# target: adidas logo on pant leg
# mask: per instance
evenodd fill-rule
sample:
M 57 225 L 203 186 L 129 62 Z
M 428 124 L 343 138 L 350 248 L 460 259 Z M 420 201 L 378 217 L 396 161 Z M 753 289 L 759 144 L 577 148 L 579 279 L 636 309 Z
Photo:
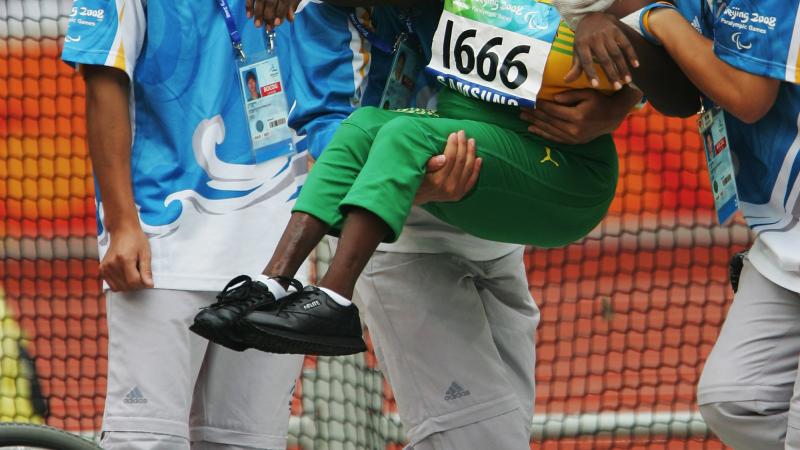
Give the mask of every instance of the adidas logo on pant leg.
M 146 404 L 148 401 L 143 395 L 138 387 L 134 387 L 126 396 L 123 402 L 129 404 Z
M 453 400 L 470 395 L 470 391 L 465 389 L 455 382 L 452 382 L 445 395 L 444 400 L 449 401 Z

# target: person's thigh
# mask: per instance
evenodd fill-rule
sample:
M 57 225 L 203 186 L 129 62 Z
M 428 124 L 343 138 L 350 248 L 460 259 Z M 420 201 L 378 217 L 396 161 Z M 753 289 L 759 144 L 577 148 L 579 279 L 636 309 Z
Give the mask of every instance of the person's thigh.
M 507 376 L 513 387 L 522 406 L 528 432 L 532 423 L 535 394 L 535 336 L 540 317 L 539 310 L 530 293 L 526 270 L 523 258 L 525 249 L 521 247 L 503 258 L 479 263 L 483 268 L 483 275 L 474 279 L 482 300 L 495 345 L 503 361 Z
M 190 332 L 188 327 L 199 308 L 213 302 L 213 294 L 157 289 L 126 293 L 107 292 L 108 356 L 108 380 L 103 427 L 106 449 L 138 448 L 136 442 L 115 442 L 114 433 L 119 432 L 134 436 L 149 433 L 174 437 L 185 441 L 188 449 L 189 428 L 188 421 L 194 387 L 209 341 Z M 159 441 L 151 437 L 142 436 L 142 440 Z M 169 448 L 155 446 L 143 448 Z
M 483 160 L 479 178 L 473 190 L 459 202 L 427 204 L 423 207 L 441 219 L 473 235 L 490 240 L 552 247 L 565 245 L 584 236 L 603 218 L 614 195 L 617 176 L 617 161 L 613 141 L 607 136 L 585 145 L 579 150 L 562 151 L 528 134 L 519 133 L 490 123 L 424 114 L 393 112 L 393 118 L 380 124 L 365 162 L 340 208 L 360 207 L 375 213 L 389 225 L 396 237 L 409 213 L 416 192 L 424 176 L 427 160 L 444 150 L 449 135 L 462 130 L 476 141 L 477 156 Z M 376 120 L 388 113 L 374 108 L 364 108 L 354 114 L 353 118 Z
M 356 299 L 361 305 L 376 348 L 376 355 L 394 390 L 400 414 L 412 445 L 433 434 L 479 422 L 522 408 L 513 382 L 508 379 L 503 360 L 495 345 L 482 300 L 473 280 L 481 269 L 473 263 L 451 255 L 426 255 L 377 252 L 368 265 L 358 283 Z
M 719 335 L 706 363 L 698 387 L 698 404 L 722 401 L 741 401 L 756 400 L 789 402 L 792 396 L 800 354 L 800 295 L 782 288 L 766 279 L 747 260 L 742 272 L 740 284 Z
M 704 368 L 698 387 L 698 403 L 705 419 L 714 432 L 728 445 L 738 448 L 783 448 L 788 426 L 797 421 L 790 418 L 790 406 L 796 386 L 800 356 L 800 295 L 777 286 L 765 278 L 746 261 L 742 273 L 738 291 L 730 308 L 718 338 Z
M 215 344 L 210 344 L 196 384 L 190 423 L 191 441 L 202 441 L 263 449 L 282 449 L 286 447 L 290 411 L 289 407 L 296 380 L 299 375 L 304 355 L 282 355 L 249 350 L 239 353 Z

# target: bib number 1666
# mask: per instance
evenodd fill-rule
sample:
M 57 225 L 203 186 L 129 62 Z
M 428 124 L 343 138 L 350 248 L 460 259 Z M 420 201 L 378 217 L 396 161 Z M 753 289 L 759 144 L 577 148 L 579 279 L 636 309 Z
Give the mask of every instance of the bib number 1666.
M 451 69 L 454 62 L 456 70 L 465 75 L 476 73 L 478 77 L 488 82 L 495 82 L 498 76 L 503 85 L 510 89 L 516 89 L 524 84 L 528 77 L 528 70 L 520 57 L 528 54 L 532 50 L 530 45 L 503 46 L 504 37 L 491 37 L 475 55 L 475 50 L 480 43 L 468 43 L 467 39 L 477 39 L 477 29 L 466 29 L 460 32 L 457 36 L 453 36 L 453 21 L 448 19 L 446 23 L 442 51 L 443 59 L 442 63 L 444 68 Z

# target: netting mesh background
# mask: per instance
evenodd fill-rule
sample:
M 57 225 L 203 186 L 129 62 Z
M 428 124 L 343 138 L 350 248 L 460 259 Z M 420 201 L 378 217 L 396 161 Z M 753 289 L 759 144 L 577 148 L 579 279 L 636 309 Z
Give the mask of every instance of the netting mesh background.
M 537 406 L 532 447 L 551 449 L 646 448 L 723 448 L 706 430 L 696 413 L 695 386 L 732 296 L 727 277 L 727 258 L 749 242 L 748 230 L 739 223 L 724 228 L 715 225 L 712 200 L 694 120 L 667 119 L 647 109 L 630 117 L 615 134 L 620 153 L 621 177 L 616 200 L 603 224 L 583 241 L 559 250 L 529 250 L 526 258 L 531 290 L 543 313 L 538 333 Z M 39 421 L 92 437 L 100 428 L 105 386 L 107 339 L 94 236 L 96 232 L 92 182 L 85 138 L 83 80 L 57 59 L 70 3 L 62 0 L 4 0 L 0 2 L 0 288 L 5 295 L 0 307 L 0 421 Z M 371 353 L 342 358 L 307 358 L 293 403 L 290 447 L 306 449 L 401 449 L 402 436 L 392 394 Z

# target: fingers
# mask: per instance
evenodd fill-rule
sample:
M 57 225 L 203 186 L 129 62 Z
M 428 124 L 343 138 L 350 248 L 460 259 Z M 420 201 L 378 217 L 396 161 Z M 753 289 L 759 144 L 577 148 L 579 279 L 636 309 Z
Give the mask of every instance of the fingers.
M 444 166 L 440 172 L 441 176 L 444 178 L 448 177 L 452 171 L 456 161 L 456 156 L 458 151 L 457 140 L 457 133 L 451 133 L 448 138 L 443 154 L 446 158 Z
M 600 84 L 599 77 L 594 69 L 592 53 L 588 45 L 583 45 L 574 49 L 575 53 L 573 58 L 577 55 L 580 65 L 580 66 L 590 81 L 592 87 L 597 88 Z
M 246 0 L 245 3 L 246 15 L 248 19 L 253 17 L 253 0 Z
M 140 251 L 138 259 L 138 271 L 140 275 L 140 279 L 142 287 L 146 288 L 150 288 L 154 287 L 151 265 L 151 256 L 149 246 Z
M 615 90 L 621 89 L 622 85 L 619 81 L 620 78 L 619 73 L 613 60 L 606 47 L 604 41 L 599 43 L 593 43 L 592 52 L 598 64 L 605 73 L 608 79 L 612 84 Z M 592 81 L 592 85 L 594 86 L 594 81 Z
M 114 270 L 101 264 L 100 267 L 100 275 L 102 279 L 106 282 L 111 290 L 115 292 L 119 291 L 122 283 Z
M 544 115 L 553 117 L 567 121 L 572 121 L 576 120 L 575 113 L 575 106 L 566 106 L 550 101 L 541 100 L 536 103 L 536 110 L 530 113 L 529 115 L 535 117 Z
M 467 154 L 466 147 L 467 149 L 467 142 L 466 135 L 464 130 L 457 131 L 457 142 L 455 158 L 454 164 L 454 168 L 461 169 L 464 165 Z
M 284 18 L 287 18 L 289 11 L 291 7 L 291 0 L 278 0 L 275 9 L 275 14 L 274 25 L 275 27 L 279 26 Z
M 628 38 L 619 28 L 615 29 L 616 39 L 616 43 L 619 45 L 626 56 L 628 61 L 632 67 L 637 68 L 639 67 L 638 57 L 633 46 Z
M 434 173 L 440 170 L 445 166 L 447 158 L 445 155 L 437 155 L 429 159 L 426 165 L 426 173 Z
M 466 154 L 459 178 L 458 185 L 462 187 L 466 185 L 467 181 L 471 176 L 473 171 L 476 157 L 475 140 L 473 139 L 468 139 L 463 146 L 459 145 L 459 152 L 463 152 Z
M 481 158 L 476 158 L 474 166 L 471 175 L 467 182 L 465 186 L 465 192 L 468 192 L 472 190 L 478 180 L 480 171 L 482 167 L 483 161 Z
M 623 84 L 630 83 L 632 80 L 626 60 L 626 57 L 616 39 L 614 36 L 607 36 L 605 44 L 608 54 L 611 60 L 609 64 L 615 66 L 618 74 L 618 78 L 610 79 L 614 84 L 615 89 L 620 90 Z
M 579 143 L 579 137 L 569 129 L 568 124 L 556 120 L 551 123 L 551 122 L 539 120 L 534 120 L 528 128 L 528 130 L 532 133 L 558 143 L 573 145 Z
M 143 283 L 137 267 L 137 259 L 134 257 L 128 257 L 118 254 L 103 259 L 101 266 L 101 276 L 108 284 L 112 291 L 126 291 L 138 289 L 145 287 Z
M 253 2 L 251 9 L 251 15 L 254 19 L 254 25 L 259 28 L 263 22 L 263 16 L 264 6 L 265 0 L 247 0 Z
M 573 82 L 578 79 L 582 72 L 582 66 L 579 58 L 575 52 L 573 55 L 571 68 L 567 73 L 564 79 L 568 83 Z
M 570 90 L 554 95 L 553 100 L 556 103 L 563 105 L 573 106 L 584 101 L 589 100 L 601 94 L 597 91 L 592 89 L 573 89 L 575 90 Z
M 254 0 L 253 9 L 252 14 L 254 18 L 254 26 L 259 27 L 263 24 L 270 25 L 274 19 L 274 6 L 270 0 Z

